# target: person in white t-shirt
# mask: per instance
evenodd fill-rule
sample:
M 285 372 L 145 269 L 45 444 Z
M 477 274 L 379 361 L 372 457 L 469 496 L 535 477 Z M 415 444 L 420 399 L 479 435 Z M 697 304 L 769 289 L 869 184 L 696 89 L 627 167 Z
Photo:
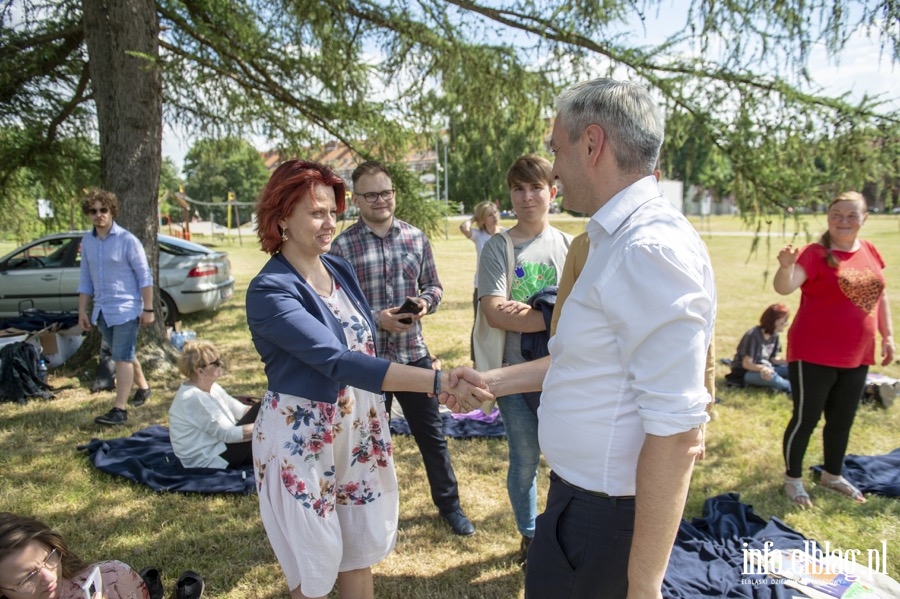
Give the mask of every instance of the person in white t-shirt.
M 477 311 L 478 297 L 478 266 L 483 248 L 489 239 L 495 234 L 503 230 L 500 224 L 500 213 L 495 203 L 490 201 L 483 201 L 475 206 L 472 217 L 462 222 L 459 227 L 461 233 L 474 243 L 476 247 L 476 268 L 474 280 L 475 291 L 473 301 L 474 307 Z
M 591 247 L 584 267 L 566 300 L 546 358 L 482 373 L 462 367 L 455 370 L 440 400 L 454 409 L 467 410 L 478 403 L 467 399 L 467 385 L 488 388 L 499 397 L 543 388 L 538 421 L 539 445 L 552 470 L 546 509 L 537 519 L 535 535 L 528 552 L 525 591 L 528 597 L 624 599 L 630 597 L 661 599 L 663 579 L 683 511 L 694 463 L 702 454 L 706 407 L 711 398 L 704 386 L 705 364 L 715 322 L 716 296 L 714 276 L 707 249 L 694 228 L 662 193 L 653 172 L 664 137 L 663 117 L 647 89 L 630 82 L 598 79 L 575 85 L 560 95 L 550 145 L 555 157 L 552 174 L 564 185 L 563 208 L 592 215 L 586 227 Z
M 236 468 L 252 465 L 251 438 L 255 420 L 259 409 L 259 402 L 249 406 L 229 395 L 216 381 L 222 375 L 224 364 L 217 349 L 209 341 L 195 341 L 186 343 L 178 360 L 178 368 L 187 379 L 179 388 L 169 410 L 170 437 L 174 452 L 186 468 Z

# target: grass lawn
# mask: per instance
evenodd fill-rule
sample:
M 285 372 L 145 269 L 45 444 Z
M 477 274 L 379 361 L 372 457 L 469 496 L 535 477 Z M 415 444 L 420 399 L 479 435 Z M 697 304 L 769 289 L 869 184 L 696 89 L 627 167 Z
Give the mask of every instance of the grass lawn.
M 138 568 L 153 564 L 161 569 L 168 597 L 180 572 L 192 568 L 206 579 L 206 597 L 222 599 L 287 597 L 286 586 L 259 519 L 256 497 L 159 494 L 94 470 L 77 447 L 93 438 L 121 437 L 154 423 L 167 423 L 167 407 L 181 380 L 175 375 L 150 377 L 155 393 L 146 406 L 130 410 L 129 426 L 110 430 L 94 424 L 92 418 L 110 407 L 112 393 L 91 394 L 75 373 L 51 372 L 50 382 L 60 390 L 54 401 L 30 401 L 25 407 L 0 403 L 0 509 L 37 515 L 62 532 L 73 548 L 88 560 L 117 558 Z M 479 529 L 476 535 L 464 539 L 453 536 L 433 508 L 417 448 L 410 437 L 397 437 L 395 457 L 401 489 L 400 534 L 396 550 L 375 569 L 376 596 L 384 598 L 424 597 L 506 599 L 523 596 L 523 573 L 514 560 L 519 542 L 505 490 L 506 441 L 475 440 L 449 441 L 464 507 Z M 887 573 L 900 579 L 900 502 L 873 496 L 862 506 L 807 485 L 816 507 L 805 512 L 789 504 L 781 491 L 781 436 L 790 414 L 790 402 L 783 396 L 761 390 L 733 390 L 720 387 L 709 434 L 707 459 L 696 466 L 685 517 L 699 516 L 705 498 L 734 491 L 763 518 L 778 517 L 807 536 L 842 550 L 880 548 L 887 542 Z M 807 242 L 806 230 L 815 235 L 826 227 L 823 217 L 805 216 L 801 224 L 774 222 L 757 238 L 737 218 L 722 216 L 695 222 L 710 249 L 718 280 L 717 358 L 731 357 L 743 332 L 755 324 L 765 306 L 781 300 L 796 308 L 800 292 L 783 299 L 770 288 L 778 250 L 786 241 Z M 233 394 L 261 394 L 266 387 L 261 364 L 250 342 L 243 310 L 245 288 L 267 258 L 250 238 L 239 241 L 206 240 L 229 252 L 237 282 L 234 300 L 217 312 L 184 317 L 184 327 L 219 345 L 230 366 L 220 383 Z M 432 240 L 445 293 L 439 312 L 425 320 L 425 339 L 447 367 L 468 362 L 474 247 L 450 221 L 449 236 Z M 861 407 L 850 439 L 850 454 L 883 454 L 900 446 L 900 405 L 888 411 Z M 896 331 L 900 326 L 900 216 L 872 215 L 862 234 L 884 254 Z M 585 219 L 558 216 L 553 224 L 573 234 L 583 230 Z M 821 440 L 817 431 L 807 453 L 807 465 L 822 463 Z M 900 365 L 872 369 L 900 379 Z M 544 466 L 538 495 L 544 503 L 547 470 Z M 0 255 L 14 248 L 11 244 L 0 244 Z M 727 369 L 719 365 L 720 384 Z

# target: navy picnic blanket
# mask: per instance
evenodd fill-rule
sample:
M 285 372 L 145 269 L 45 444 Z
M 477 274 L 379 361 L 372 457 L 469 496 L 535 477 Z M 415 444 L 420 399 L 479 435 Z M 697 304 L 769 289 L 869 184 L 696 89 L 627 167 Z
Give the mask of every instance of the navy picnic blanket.
M 682 520 L 670 558 L 663 586 L 663 596 L 669 599 L 695 599 L 699 597 L 770 599 L 786 599 L 795 596 L 796 592 L 772 581 L 767 574 L 743 574 L 745 550 L 765 550 L 764 542 L 769 541 L 774 544 L 768 549 L 806 550 L 805 537 L 774 516 L 767 522 L 753 512 L 752 506 L 741 503 L 738 494 L 728 493 L 707 499 L 704 504 L 702 517 L 690 521 Z
M 93 438 L 88 445 L 78 446 L 78 450 L 86 450 L 91 463 L 102 471 L 146 485 L 157 491 L 210 494 L 228 493 L 251 494 L 255 492 L 255 479 L 252 468 L 238 469 L 185 468 L 175 455 L 170 441 L 168 428 L 161 425 L 154 425 L 136 432 L 129 437 L 105 440 Z
M 448 437 L 457 438 L 491 437 L 498 438 L 505 437 L 505 429 L 498 408 L 495 407 L 491 414 L 487 415 L 483 414 L 480 409 L 464 414 L 457 414 L 441 413 L 443 424 L 443 434 Z M 393 435 L 410 435 L 411 431 L 407 420 L 395 416 L 390 419 L 390 430 Z
M 852 484 L 864 493 L 868 493 L 891 497 L 900 497 L 900 447 L 887 454 L 872 456 L 846 455 L 844 460 L 842 475 Z M 823 465 L 818 465 L 811 468 L 820 475 L 823 470 Z

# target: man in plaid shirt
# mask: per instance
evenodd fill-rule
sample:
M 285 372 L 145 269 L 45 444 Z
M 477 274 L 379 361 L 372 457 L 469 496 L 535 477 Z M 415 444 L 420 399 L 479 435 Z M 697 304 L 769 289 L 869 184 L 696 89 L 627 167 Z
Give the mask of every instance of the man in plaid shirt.
M 370 305 L 377 328 L 377 350 L 379 356 L 399 363 L 431 369 L 432 363 L 423 337 L 419 320 L 425 315 L 435 312 L 442 298 L 442 288 L 436 270 L 430 243 L 422 231 L 394 217 L 396 201 L 390 174 L 381 163 L 370 161 L 359 165 L 352 174 L 353 199 L 361 218 L 333 241 L 331 253 L 343 257 L 354 266 L 363 291 Z M 421 393 L 395 392 L 423 459 L 434 503 L 455 534 L 466 536 L 475 533 L 475 528 L 460 507 L 457 481 L 452 467 L 437 400 Z M 397 310 L 409 298 L 420 307 L 417 314 L 398 314 Z M 386 393 L 386 408 L 390 414 L 392 394 Z

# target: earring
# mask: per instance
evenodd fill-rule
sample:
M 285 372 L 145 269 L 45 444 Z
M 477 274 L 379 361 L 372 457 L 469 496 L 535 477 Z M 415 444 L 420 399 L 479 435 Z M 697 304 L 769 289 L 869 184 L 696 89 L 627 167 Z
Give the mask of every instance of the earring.
M 287 229 L 285 228 L 283 228 L 281 238 L 282 242 L 286 242 L 288 240 L 288 236 Z

